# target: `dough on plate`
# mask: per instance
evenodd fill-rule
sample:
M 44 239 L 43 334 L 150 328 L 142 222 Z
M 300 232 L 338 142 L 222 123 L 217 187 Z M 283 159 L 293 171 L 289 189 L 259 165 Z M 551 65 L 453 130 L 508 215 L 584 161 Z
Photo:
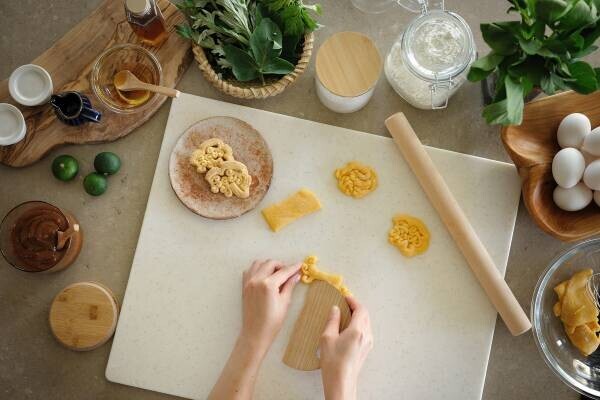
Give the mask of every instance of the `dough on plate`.
M 236 196 L 236 197 L 244 199 L 249 197 L 249 190 L 251 185 L 252 179 L 248 172 L 247 168 L 243 163 L 236 161 L 224 161 L 220 167 L 213 167 L 206 173 L 205 178 L 210 185 L 211 191 L 214 193 L 221 193 L 228 197 Z
M 351 161 L 343 167 L 336 170 L 335 175 L 338 183 L 338 187 L 341 192 L 349 196 L 356 198 L 360 198 L 365 196 L 376 189 L 378 184 L 377 174 L 373 168 L 356 161 Z
M 190 157 L 190 163 L 196 167 L 198 173 L 204 173 L 214 167 L 220 167 L 224 161 L 234 161 L 233 151 L 231 147 L 220 139 L 216 138 L 211 138 L 201 143 L 198 149 L 195 150 Z

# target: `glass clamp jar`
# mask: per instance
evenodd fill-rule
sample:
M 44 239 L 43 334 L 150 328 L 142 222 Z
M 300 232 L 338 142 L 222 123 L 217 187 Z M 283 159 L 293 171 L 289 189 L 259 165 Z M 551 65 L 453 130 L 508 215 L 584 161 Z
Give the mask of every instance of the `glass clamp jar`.
M 389 83 L 401 97 L 416 108 L 425 109 L 442 109 L 447 107 L 449 99 L 466 80 L 469 67 L 476 60 L 476 47 L 471 29 L 463 18 L 457 14 L 445 10 L 442 2 L 441 9 L 430 9 L 426 0 L 398 0 L 399 4 L 410 10 L 420 9 L 420 15 L 407 26 L 393 45 L 386 58 L 384 69 Z

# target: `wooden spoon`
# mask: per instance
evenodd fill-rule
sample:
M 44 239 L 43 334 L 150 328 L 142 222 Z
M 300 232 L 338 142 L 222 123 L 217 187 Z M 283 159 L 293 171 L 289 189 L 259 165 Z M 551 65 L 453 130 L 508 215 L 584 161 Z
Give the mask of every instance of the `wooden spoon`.
M 63 249 L 66 245 L 68 240 L 77 232 L 79 231 L 79 224 L 73 224 L 75 225 L 71 225 L 64 231 L 57 231 L 57 242 L 56 249 L 59 250 Z
M 161 94 L 171 97 L 177 97 L 180 95 L 180 91 L 172 88 L 154 85 L 140 81 L 133 73 L 128 70 L 122 70 L 115 75 L 113 81 L 116 88 L 120 91 L 125 91 L 123 92 L 131 91 L 144 90 Z

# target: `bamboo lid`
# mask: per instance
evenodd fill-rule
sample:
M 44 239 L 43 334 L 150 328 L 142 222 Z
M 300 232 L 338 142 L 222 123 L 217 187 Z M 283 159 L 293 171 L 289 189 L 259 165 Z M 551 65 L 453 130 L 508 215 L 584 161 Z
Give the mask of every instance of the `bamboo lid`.
M 80 282 L 68 286 L 56 295 L 52 303 L 49 318 L 51 330 L 56 339 L 67 348 L 78 351 L 85 351 L 95 349 L 108 341 L 115 331 L 118 315 L 118 303 L 111 291 L 103 285 L 92 282 Z
M 355 97 L 365 93 L 375 85 L 380 75 L 382 67 L 382 59 L 373 41 L 365 35 L 357 32 L 339 32 L 328 38 L 319 48 L 316 59 L 316 73 L 319 80 L 328 90 L 337 95 L 345 97 Z

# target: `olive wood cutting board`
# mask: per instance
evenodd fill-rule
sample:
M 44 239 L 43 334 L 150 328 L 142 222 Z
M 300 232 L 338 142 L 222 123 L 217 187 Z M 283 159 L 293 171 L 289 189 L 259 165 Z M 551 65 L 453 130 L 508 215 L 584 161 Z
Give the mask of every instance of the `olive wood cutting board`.
M 16 105 L 24 114 L 27 126 L 27 136 L 20 142 L 10 146 L 0 146 L 0 163 L 15 167 L 27 166 L 39 160 L 52 149 L 61 145 L 113 141 L 128 134 L 145 122 L 159 109 L 166 99 L 163 95 L 147 109 L 134 114 L 118 114 L 109 110 L 94 96 L 90 87 L 89 76 L 95 60 L 105 50 L 117 44 L 128 43 L 141 44 L 130 27 L 126 19 L 122 1 L 104 0 L 97 9 L 84 19 L 47 50 L 31 62 L 41 66 L 49 72 L 53 80 L 54 93 L 72 90 L 79 91 L 89 96 L 94 107 L 103 113 L 100 124 L 86 124 L 76 127 L 65 125 L 58 120 L 49 104 L 33 107 L 26 107 L 15 103 L 8 92 L 8 78 L 0 83 L 0 103 L 10 103 Z M 175 25 L 184 22 L 184 16 L 167 0 L 156 0 L 162 11 L 170 33 L 169 38 L 159 47 L 143 46 L 156 55 L 161 64 L 163 73 L 163 86 L 172 87 L 176 85 L 192 59 L 191 43 L 175 34 Z

